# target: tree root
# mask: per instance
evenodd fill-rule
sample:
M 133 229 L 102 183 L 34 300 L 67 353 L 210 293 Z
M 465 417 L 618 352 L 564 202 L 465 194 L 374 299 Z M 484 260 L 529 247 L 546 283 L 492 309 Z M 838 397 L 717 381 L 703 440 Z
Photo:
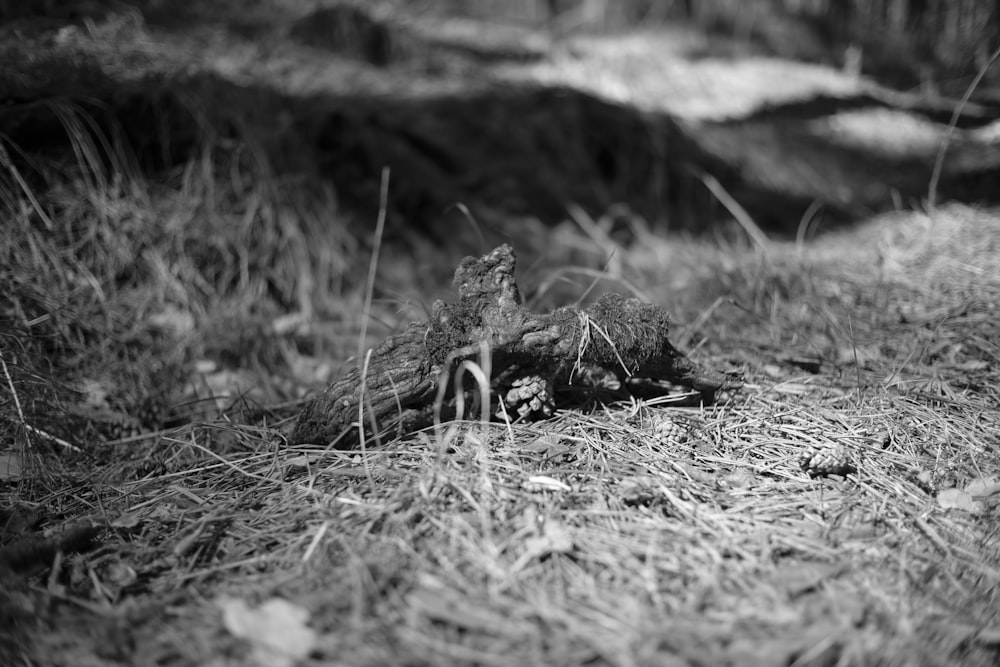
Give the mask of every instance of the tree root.
M 289 439 L 289 444 L 314 443 L 349 448 L 357 445 L 359 407 L 364 400 L 364 429 L 370 439 L 403 435 L 430 424 L 436 406 L 445 419 L 454 415 L 456 404 L 469 404 L 475 396 L 475 384 L 463 382 L 459 398 L 449 380 L 462 361 L 475 359 L 484 347 L 489 350 L 490 383 L 496 389 L 499 381 L 513 388 L 506 394 L 530 407 L 513 414 L 548 413 L 543 404 L 552 396 L 550 387 L 541 386 L 535 378 L 568 378 L 580 370 L 598 367 L 620 379 L 637 378 L 666 381 L 694 388 L 709 401 L 716 391 L 738 385 L 730 376 L 696 365 L 668 341 L 669 317 L 663 308 L 616 294 L 605 295 L 587 309 L 561 308 L 547 314 L 532 313 L 524 307 L 514 278 L 515 256 L 510 245 L 503 245 L 480 258 L 464 258 L 454 276 L 460 299 L 454 304 L 435 303 L 431 322 L 410 324 L 404 332 L 387 339 L 372 352 L 364 378 L 360 365 L 349 369 L 303 409 Z

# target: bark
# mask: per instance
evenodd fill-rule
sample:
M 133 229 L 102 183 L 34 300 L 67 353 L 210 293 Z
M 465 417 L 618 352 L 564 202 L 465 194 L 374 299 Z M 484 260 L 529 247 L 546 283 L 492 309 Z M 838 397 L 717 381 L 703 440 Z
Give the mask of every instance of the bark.
M 490 350 L 491 381 L 514 374 L 525 376 L 569 377 L 577 368 L 598 366 L 622 379 L 634 377 L 664 380 L 692 387 L 709 397 L 717 390 L 735 384 L 728 376 L 698 366 L 673 347 L 667 337 L 670 323 L 665 309 L 615 294 L 605 295 L 588 309 L 562 308 L 547 314 L 535 314 L 524 308 L 514 277 L 515 257 L 511 247 L 504 244 L 481 258 L 465 258 L 456 271 L 455 282 L 460 297 L 456 304 L 435 303 L 431 322 L 411 324 L 403 333 L 389 338 L 372 352 L 365 376 L 359 367 L 351 368 L 303 410 L 288 441 L 292 444 L 309 442 L 347 448 L 357 444 L 359 407 L 364 400 L 365 432 L 382 437 L 400 435 L 425 425 L 431 419 L 441 383 L 448 383 L 461 360 L 478 358 L 484 341 Z M 454 413 L 454 387 L 448 387 L 441 408 L 445 417 Z M 473 385 L 459 387 L 459 391 L 473 391 Z

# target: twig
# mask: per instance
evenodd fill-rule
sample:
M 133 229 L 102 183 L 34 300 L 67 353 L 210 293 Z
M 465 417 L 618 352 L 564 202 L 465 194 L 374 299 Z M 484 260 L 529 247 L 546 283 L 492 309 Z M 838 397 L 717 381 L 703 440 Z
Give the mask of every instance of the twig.
M 860 408 L 863 402 L 863 391 L 862 380 L 856 341 L 853 330 L 853 325 L 851 317 L 849 313 L 847 319 L 852 345 L 852 350 L 858 389 L 858 407 Z
M 35 196 L 30 188 L 12 162 L 4 145 L 5 141 L 10 141 L 6 135 L 0 134 L 0 166 L 6 167 L 31 204 L 34 211 L 46 225 L 47 229 L 52 230 L 55 225 Z
M 801 254 L 809 229 L 816 215 L 822 207 L 822 203 L 818 200 L 814 200 L 803 214 L 800 220 L 796 233 L 796 246 L 797 252 Z
M 597 285 L 608 273 L 610 265 L 615 255 L 616 248 L 612 248 L 607 260 L 602 271 L 594 276 L 592 281 L 574 303 L 572 307 L 579 307 Z
M 932 528 L 928 522 L 919 516 L 912 514 L 914 524 L 928 539 L 933 545 L 937 549 L 946 557 L 950 558 L 954 557 L 952 551 L 942 537 Z
M 452 205 L 455 208 L 460 212 L 461 212 L 476 234 L 480 249 L 481 254 L 488 251 L 486 240 L 478 223 L 469 208 L 464 203 L 458 202 Z
M 953 112 L 944 138 L 938 152 L 928 187 L 928 206 L 930 210 L 936 208 L 937 189 L 943 167 L 944 158 L 948 147 L 954 134 L 958 120 L 976 88 L 985 76 L 990 67 L 1000 56 L 1000 47 L 997 47 L 986 64 L 982 67 L 968 87 L 959 103 Z
M 709 174 L 703 172 L 701 179 L 707 188 L 730 213 L 751 239 L 766 255 L 770 249 L 770 242 L 767 236 L 755 222 L 746 210 L 726 191 L 719 181 Z
M 374 437 L 378 437 L 378 428 L 375 422 L 368 395 L 366 382 L 372 351 L 370 348 L 364 356 L 364 360 L 361 375 L 360 389 L 361 393 L 358 403 L 358 427 L 361 457 L 364 467 L 366 476 L 371 492 L 375 494 L 375 486 L 373 477 L 371 473 L 367 453 L 364 423 L 364 414 L 366 403 L 369 407 L 369 414 L 372 420 L 372 432 Z
M 366 393 L 366 386 L 365 381 L 372 349 L 365 354 L 364 349 L 366 338 L 380 249 L 387 213 L 387 201 L 390 170 L 386 166 L 382 172 L 382 180 L 380 192 L 380 204 L 366 284 L 366 288 L 361 330 L 359 334 L 358 349 L 358 359 L 364 358 L 364 364 L 361 379 L 361 399 L 358 406 L 358 423 L 361 457 L 364 464 L 366 474 L 372 493 L 375 493 L 375 484 L 370 469 L 367 454 L 364 427 L 364 412 Z M 377 437 L 378 428 L 373 425 L 373 435 Z
M 382 180 L 380 192 L 380 205 L 367 278 L 361 330 L 359 337 L 357 359 L 364 358 L 364 347 L 373 296 L 374 285 L 379 257 L 380 247 L 387 215 L 387 200 L 390 171 L 387 167 L 382 170 Z
M 47 432 L 32 426 L 26 423 L 22 422 L 22 426 L 28 431 L 41 437 L 49 440 L 62 447 L 78 453 L 83 451 L 80 448 L 58 437 Z
M 26 425 L 26 422 L 18 394 L 15 388 L 3 355 L 1 350 L 0 353 L 0 361 L 14 402 L 19 419 L 22 425 Z
M 20 424 L 26 431 L 51 441 L 62 447 L 75 452 L 81 452 L 79 448 L 60 438 L 28 424 L 25 417 L 19 398 L 7 365 L 3 356 L 2 351 L 0 351 L 0 367 L 1 365 L 14 402 Z M 31 446 L 30 437 L 27 442 L 29 447 Z
M 305 563 L 309 561 L 315 552 L 317 547 L 321 542 L 329 527 L 329 521 L 324 521 L 315 533 L 302 557 L 301 561 Z

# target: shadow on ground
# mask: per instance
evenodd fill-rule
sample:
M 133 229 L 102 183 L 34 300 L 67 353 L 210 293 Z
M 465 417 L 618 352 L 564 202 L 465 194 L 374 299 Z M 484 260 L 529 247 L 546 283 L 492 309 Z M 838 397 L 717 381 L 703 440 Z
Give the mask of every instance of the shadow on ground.
M 914 110 L 909 102 L 864 94 L 814 97 L 763 107 L 744 117 L 699 123 L 609 100 L 569 85 L 501 79 L 485 63 L 542 58 L 539 33 L 508 31 L 491 41 L 482 23 L 432 34 L 426 23 L 393 20 L 351 5 L 287 18 L 284 33 L 272 27 L 276 17 L 257 12 L 223 28 L 205 14 L 205 52 L 187 63 L 176 51 L 154 63 L 152 41 L 169 42 L 170 23 L 151 13 L 151 27 L 125 31 L 124 45 L 103 43 L 76 27 L 34 37 L 34 49 L 6 46 L 2 117 L 7 139 L 27 153 L 72 151 L 62 115 L 52 111 L 52 103 L 71 104 L 93 118 L 106 136 L 122 136 L 147 169 L 170 168 L 191 158 L 206 136 L 249 141 L 276 171 L 333 183 L 342 201 L 368 221 L 374 218 L 383 168 L 391 170 L 390 220 L 441 239 L 452 236 L 461 203 L 479 219 L 499 228 L 512 216 L 534 216 L 551 223 L 564 219 L 570 203 L 598 216 L 621 202 L 643 217 L 674 229 L 707 230 L 731 215 L 704 186 L 706 176 L 713 178 L 767 231 L 793 235 L 808 211 L 819 209 L 824 225 L 841 223 L 924 198 L 939 140 L 926 141 L 913 151 L 882 150 L 885 133 L 876 130 L 860 140 L 843 130 L 843 115 L 897 110 L 904 121 L 932 124 L 939 138 L 946 110 L 939 105 Z M 961 136 L 955 142 L 940 185 L 940 196 L 975 202 L 996 202 L 1000 154 L 993 139 Z M 251 48 L 246 34 L 269 45 L 251 70 L 222 66 L 235 50 Z M 280 70 L 298 65 L 318 68 L 310 88 Z M 966 135 L 987 123 L 981 109 L 976 109 L 960 122 Z

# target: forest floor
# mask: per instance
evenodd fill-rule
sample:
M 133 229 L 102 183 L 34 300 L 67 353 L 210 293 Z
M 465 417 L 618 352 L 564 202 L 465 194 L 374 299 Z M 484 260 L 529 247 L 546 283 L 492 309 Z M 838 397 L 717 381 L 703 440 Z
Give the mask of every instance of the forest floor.
M 900 181 L 854 167 L 865 160 L 771 128 L 746 143 L 742 118 L 800 101 L 875 99 L 875 110 L 804 119 L 801 126 L 907 161 L 908 179 L 927 176 L 946 129 L 947 109 L 835 70 L 754 55 L 703 56 L 708 38 L 690 30 L 554 41 L 546 33 L 416 20 L 406 35 L 433 33 L 441 49 L 424 52 L 418 41 L 340 43 L 340 56 L 313 46 L 303 3 L 272 1 L 232 7 L 218 2 L 180 29 L 150 7 L 31 27 L 2 43 L 19 65 L 0 75 L 9 99 L 0 144 L 4 225 L 0 246 L 0 658 L 4 664 L 343 665 L 995 665 L 1000 654 L 1000 219 L 996 210 L 957 201 L 930 207 Z M 676 322 L 669 339 L 704 366 L 741 374 L 743 386 L 706 404 L 679 388 L 658 398 L 569 405 L 536 422 L 459 421 L 350 452 L 285 441 L 302 406 L 357 355 L 428 311 L 434 298 L 454 299 L 449 277 L 464 255 L 480 255 L 499 241 L 512 241 L 521 260 L 517 275 L 529 305 L 540 311 L 617 290 L 669 309 Z M 676 129 L 674 157 L 717 175 L 732 195 L 800 193 L 760 210 L 783 219 L 764 229 L 701 175 L 690 181 L 710 194 L 673 210 L 696 214 L 703 228 L 645 217 L 625 194 L 650 194 L 621 174 L 633 145 L 584 169 L 579 141 L 608 118 L 625 127 L 624 109 Z M 995 123 L 971 122 L 955 132 L 956 161 L 979 168 L 996 164 Z M 517 108 L 519 128 L 492 95 L 526 83 L 556 92 L 545 114 Z M 883 210 L 823 228 L 795 206 L 818 199 L 845 212 Z M 366 279 L 378 213 L 389 215 L 368 307 Z M 481 105 L 458 107 L 454 91 L 486 90 Z M 326 168 L 304 146 L 317 137 L 328 139 Z M 381 159 L 392 164 L 386 201 L 380 207 Z M 520 194 L 535 174 L 552 196 Z M 411 225 L 405 215 L 420 208 L 437 213 Z

